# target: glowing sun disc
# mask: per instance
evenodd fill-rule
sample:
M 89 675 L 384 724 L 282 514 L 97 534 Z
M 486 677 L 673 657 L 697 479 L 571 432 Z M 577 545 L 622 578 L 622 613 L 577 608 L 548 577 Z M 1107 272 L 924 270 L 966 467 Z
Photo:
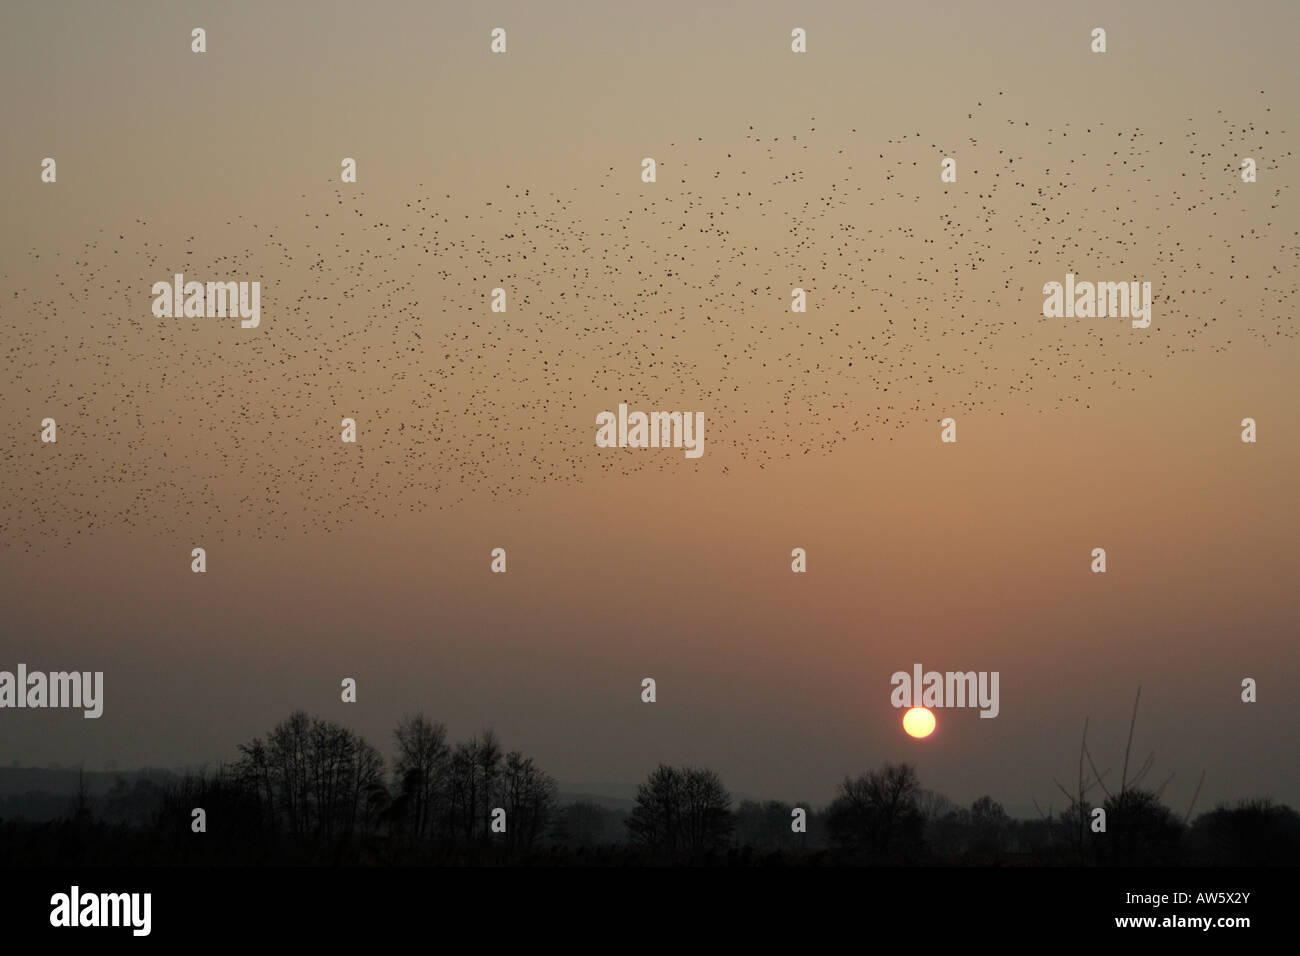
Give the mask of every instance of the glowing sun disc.
M 936 724 L 935 716 L 929 709 L 922 707 L 915 707 L 906 711 L 903 717 L 903 727 L 906 733 L 915 738 L 923 738 L 928 736 L 934 731 Z

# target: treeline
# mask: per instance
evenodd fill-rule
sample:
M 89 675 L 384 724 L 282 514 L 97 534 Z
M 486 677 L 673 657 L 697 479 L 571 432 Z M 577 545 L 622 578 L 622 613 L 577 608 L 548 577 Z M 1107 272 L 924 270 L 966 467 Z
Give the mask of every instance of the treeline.
M 1014 820 L 990 797 L 980 797 L 968 808 L 954 805 L 943 796 L 922 788 L 913 766 L 887 764 L 879 769 L 843 780 L 831 805 L 815 812 L 808 803 L 742 801 L 733 811 L 730 797 L 713 771 L 659 767 L 638 790 L 636 806 L 627 822 L 630 838 L 644 862 L 767 865 L 1295 865 L 1300 862 L 1300 813 L 1265 799 L 1218 807 L 1188 825 L 1147 790 L 1126 789 L 1109 797 L 1098 807 L 1105 811 L 1105 831 L 1094 829 L 1100 819 L 1086 802 L 1036 820 Z
M 1266 799 L 1246 801 L 1202 814 L 1190 824 L 1161 803 L 1155 791 L 1123 788 L 1096 806 L 1079 800 L 1060 813 L 1042 813 L 1037 820 L 1012 820 L 1001 805 L 985 795 L 966 807 L 956 806 L 941 795 L 921 789 L 914 767 L 888 764 L 881 769 L 843 782 L 825 817 L 832 847 L 851 862 L 1004 865 L 1141 866 L 1166 865 L 1294 865 L 1300 861 L 1300 813 Z
M 660 765 L 641 783 L 629 813 L 584 800 L 560 806 L 555 781 L 519 751 L 506 751 L 492 731 L 460 742 L 449 741 L 445 726 L 418 715 L 403 719 L 394 730 L 390 759 L 345 726 L 297 711 L 267 734 L 240 745 L 237 760 L 216 770 L 136 779 L 92 798 L 83 786 L 60 819 L 39 823 L 0 818 L 0 860 L 9 865 L 288 864 L 343 865 L 443 864 L 626 865 L 1293 865 L 1300 860 L 1300 814 L 1264 799 L 1215 809 L 1190 822 L 1178 817 L 1150 791 L 1124 787 L 1097 807 L 1075 800 L 1065 812 L 1041 814 L 1038 820 L 1014 820 L 988 796 L 965 808 L 921 787 L 914 767 L 897 763 L 843 780 L 831 804 L 735 801 L 714 770 Z M 1098 831 L 1098 809 L 1104 811 L 1105 831 Z
M 403 719 L 394 731 L 391 761 L 365 739 L 341 724 L 296 711 L 266 735 L 237 746 L 238 759 L 229 765 L 162 779 L 137 780 L 134 787 L 117 786 L 98 799 L 79 791 L 64 818 L 43 823 L 0 819 L 0 861 L 21 865 L 192 863 L 219 864 L 320 864 L 527 863 L 561 833 L 555 782 L 522 752 L 505 750 L 492 730 L 462 742 L 449 742 L 445 726 L 418 715 Z
M 394 750 L 390 767 L 376 748 L 344 726 L 297 711 L 266 736 L 239 746 L 240 760 L 214 774 L 189 775 L 165 791 L 158 819 L 162 828 L 192 845 L 193 808 L 203 808 L 212 832 L 232 839 L 248 861 L 320 863 L 420 863 L 515 862 L 527 859 L 551 832 L 556 810 L 556 783 L 520 751 L 506 751 L 493 731 L 456 743 L 449 742 L 445 726 L 418 715 L 404 719 L 394 731 Z

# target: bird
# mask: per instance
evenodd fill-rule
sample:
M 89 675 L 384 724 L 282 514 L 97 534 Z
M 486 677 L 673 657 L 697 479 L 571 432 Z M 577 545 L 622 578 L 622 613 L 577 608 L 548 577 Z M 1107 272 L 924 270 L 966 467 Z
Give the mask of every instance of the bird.
M 1047 415 L 1089 406 L 1102 391 L 1136 391 L 1190 354 L 1225 354 L 1246 340 L 1266 349 L 1295 338 L 1298 244 L 1286 214 L 1292 161 L 1263 93 L 1238 111 L 1169 121 L 1178 132 L 1024 116 L 981 96 L 960 127 L 882 133 L 814 117 L 780 130 L 742 121 L 718 134 L 685 134 L 658 147 L 658 181 L 642 183 L 638 162 L 610 160 L 597 179 L 549 189 L 505 183 L 484 200 L 458 197 L 454 184 L 411 183 L 397 203 L 329 179 L 287 201 L 277 222 L 233 216 L 201 234 L 169 233 L 140 218 L 30 252 L 0 276 L 0 315 L 7 329 L 0 394 L 13 427 L 4 449 L 0 535 L 4 547 L 41 552 L 116 529 L 157 536 L 282 540 L 479 503 L 491 507 L 551 486 L 575 487 L 684 466 L 682 455 L 596 448 L 595 414 L 625 400 L 640 408 L 705 408 L 711 452 L 688 466 L 734 475 L 793 459 L 832 455 L 853 442 L 884 442 L 950 414 Z M 1067 273 L 1152 281 L 1155 328 L 1141 335 L 1120 320 L 1045 321 L 1040 286 Z M 261 280 L 263 323 L 250 331 L 225 318 L 153 318 L 149 288 L 177 272 L 199 281 Z M 1260 161 L 1261 182 L 1244 187 L 1236 171 L 1244 154 Z M 939 162 L 950 155 L 959 161 L 957 182 L 940 182 Z M 42 444 L 36 423 L 56 418 L 58 442 Z M 341 418 L 358 421 L 358 442 L 340 442 Z M 807 290 L 809 311 L 791 312 L 791 289 Z M 507 312 L 490 311 L 492 289 L 506 290 Z

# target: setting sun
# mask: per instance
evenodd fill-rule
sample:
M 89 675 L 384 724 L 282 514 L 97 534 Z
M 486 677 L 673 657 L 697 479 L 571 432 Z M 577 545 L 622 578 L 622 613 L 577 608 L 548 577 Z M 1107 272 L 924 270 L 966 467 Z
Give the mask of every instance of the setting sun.
M 915 738 L 923 738 L 928 736 L 934 731 L 936 724 L 935 716 L 930 710 L 924 707 L 914 707 L 906 711 L 903 718 L 903 728 L 911 736 Z

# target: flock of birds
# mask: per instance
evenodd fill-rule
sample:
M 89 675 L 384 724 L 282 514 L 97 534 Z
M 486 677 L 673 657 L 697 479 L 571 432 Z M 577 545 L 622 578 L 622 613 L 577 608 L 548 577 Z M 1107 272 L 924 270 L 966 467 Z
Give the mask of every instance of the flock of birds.
M 0 309 L 6 329 L 0 399 L 11 427 L 4 451 L 0 542 L 32 551 L 115 527 L 191 539 L 195 533 L 280 538 L 355 521 L 511 498 L 548 483 L 580 484 L 643 469 L 710 468 L 731 472 L 891 435 L 961 413 L 1037 414 L 1088 403 L 1102 390 L 1135 389 L 1180 354 L 1293 339 L 1300 243 L 1287 207 L 1291 159 L 1262 99 L 1255 120 L 1186 120 L 1178 134 L 1071 124 L 1044 127 L 1000 112 L 997 97 L 972 109 L 968 135 L 945 143 L 914 133 L 883 140 L 866 130 L 809 128 L 777 137 L 742 123 L 721 146 L 698 137 L 657 150 L 658 182 L 642 183 L 639 155 L 609 166 L 601 179 L 558 192 L 505 185 L 493 199 L 465 208 L 446 187 L 397 204 L 371 200 L 360 186 L 340 183 L 301 198 L 298 222 L 228 222 L 243 248 L 204 252 L 195 236 L 164 239 L 144 220 L 96 236 L 74 251 L 32 249 L 30 268 L 8 268 L 0 284 Z M 595 415 L 624 401 L 634 408 L 706 412 L 706 456 L 596 449 Z M 1081 279 L 1152 282 L 1153 327 L 1140 332 L 1121 319 L 1044 320 L 1041 287 L 1072 271 Z M 233 319 L 153 318 L 151 285 L 178 272 L 195 281 L 261 280 L 261 327 L 246 331 Z M 1259 182 L 1243 184 L 1238 166 L 1245 155 L 1258 161 Z M 340 442 L 341 418 L 357 420 L 358 444 Z M 957 182 L 940 182 L 940 159 L 957 159 Z M 56 418 L 58 443 L 41 443 L 40 421 Z M 807 291 L 808 312 L 790 311 L 794 287 Z M 490 311 L 491 290 L 506 289 L 507 312 Z M 36 279 L 38 259 L 55 279 Z

